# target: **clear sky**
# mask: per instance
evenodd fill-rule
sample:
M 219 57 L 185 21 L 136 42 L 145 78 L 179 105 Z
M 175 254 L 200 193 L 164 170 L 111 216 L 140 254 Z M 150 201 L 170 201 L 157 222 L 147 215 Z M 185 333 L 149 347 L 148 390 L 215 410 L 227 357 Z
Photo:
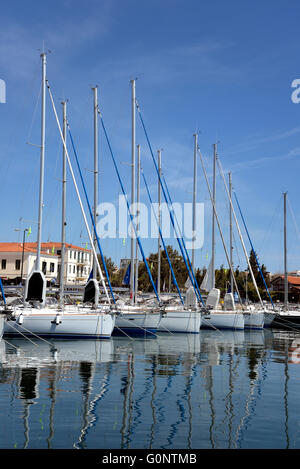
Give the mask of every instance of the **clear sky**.
M 52 51 L 47 57 L 47 75 L 58 111 L 61 116 L 61 99 L 68 98 L 68 117 L 91 199 L 93 192 L 93 99 L 91 87 L 98 84 L 100 106 L 115 155 L 118 161 L 126 190 L 130 193 L 131 125 L 130 80 L 137 77 L 137 96 L 153 149 L 162 149 L 163 169 L 174 202 L 192 202 L 193 160 L 193 134 L 199 129 L 199 145 L 204 156 L 210 180 L 212 172 L 212 144 L 218 142 L 218 153 L 225 173 L 232 172 L 233 183 L 258 256 L 271 272 L 283 270 L 283 192 L 288 191 L 288 246 L 288 270 L 300 269 L 299 234 L 297 228 L 300 224 L 299 208 L 300 140 L 300 105 L 292 102 L 292 81 L 300 77 L 300 6 L 298 1 L 248 1 L 152 0 L 148 1 L 124 0 L 51 1 L 45 2 L 12 0 L 1 5 L 0 32 L 0 78 L 6 82 L 6 104 L 0 104 L 0 170 L 1 224 L 0 241 L 21 241 L 21 233 L 14 230 L 31 226 L 30 242 L 36 239 L 39 169 L 40 112 L 41 49 L 44 41 L 45 49 Z M 59 240 L 61 228 L 61 156 L 62 148 L 50 103 L 47 96 L 46 159 L 43 222 L 43 240 Z M 99 199 L 103 202 L 116 202 L 120 191 L 103 135 L 99 129 L 99 162 L 101 169 L 99 180 Z M 67 242 L 85 245 L 87 236 L 71 180 L 68 175 Z M 202 267 L 210 256 L 211 207 L 202 171 L 198 165 L 197 201 L 205 203 L 205 239 L 203 247 L 196 252 L 196 266 Z M 142 164 L 155 200 L 157 192 L 154 169 L 142 130 L 137 117 L 137 143 L 141 144 Z M 116 262 L 130 254 L 130 241 L 105 239 L 103 243 L 103 251 Z M 220 176 L 217 178 L 217 208 L 225 235 L 228 240 L 228 205 Z M 245 268 L 245 259 L 235 230 L 234 262 Z M 217 236 L 217 266 L 226 262 L 219 234 Z M 146 253 L 156 250 L 156 242 L 149 240 L 144 243 Z M 141 196 L 146 201 L 144 189 Z

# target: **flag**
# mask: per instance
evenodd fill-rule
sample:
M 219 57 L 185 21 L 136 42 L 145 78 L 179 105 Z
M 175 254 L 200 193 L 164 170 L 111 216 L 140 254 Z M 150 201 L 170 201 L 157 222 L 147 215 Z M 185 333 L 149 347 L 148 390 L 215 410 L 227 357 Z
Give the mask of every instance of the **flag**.
M 87 249 L 88 243 L 86 243 L 85 248 L 86 249 Z
M 27 238 L 31 233 L 31 227 L 29 227 L 28 231 L 27 229 L 28 233 L 27 231 Z
M 54 254 L 54 251 L 55 249 L 53 245 L 51 253 Z
M 125 246 L 125 238 L 123 238 L 123 246 Z

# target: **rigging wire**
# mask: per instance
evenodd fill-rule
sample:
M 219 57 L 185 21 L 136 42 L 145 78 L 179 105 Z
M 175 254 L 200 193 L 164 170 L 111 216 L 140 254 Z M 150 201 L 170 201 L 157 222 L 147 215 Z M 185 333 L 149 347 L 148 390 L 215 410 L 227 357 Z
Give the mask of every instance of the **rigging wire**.
M 130 210 L 129 203 L 127 197 L 120 175 L 114 155 L 111 146 L 106 129 L 104 123 L 102 115 L 99 109 L 98 110 L 99 115 L 101 123 L 105 136 L 110 152 L 113 162 L 117 175 L 121 188 L 122 192 L 126 202 L 128 212 L 134 231 L 143 259 L 145 265 L 147 270 L 148 275 L 157 299 L 160 303 L 160 299 L 154 282 L 152 276 L 151 272 L 149 268 L 147 260 L 145 256 L 144 251 L 141 244 L 140 238 L 137 233 L 137 229 L 135 224 L 133 220 L 133 216 Z
M 90 241 L 93 252 L 94 257 L 96 261 L 101 281 L 107 299 L 110 305 L 111 301 L 107 289 L 100 264 L 98 260 L 97 255 L 87 221 L 85 213 L 78 188 L 73 170 L 69 156 L 65 140 L 64 139 L 59 121 L 56 110 L 53 98 L 48 80 L 46 80 L 47 86 L 51 100 L 52 105 L 56 120 L 59 131 L 65 150 L 67 160 L 70 170 L 77 195 L 82 214 L 84 219 L 86 228 Z M 100 242 L 99 245 L 100 247 Z
M 174 284 L 175 284 L 180 298 L 182 304 L 184 304 L 184 302 L 181 295 L 179 287 L 177 283 L 175 275 L 172 266 L 169 256 L 161 230 L 156 214 L 154 210 L 151 196 L 149 190 L 144 173 L 142 167 L 141 170 L 143 178 L 147 191 L 150 202 L 156 221 L 159 231 L 159 235 L 162 241 L 163 245 L 166 255 L 171 271 Z
M 105 260 L 100 243 L 95 224 L 95 222 L 94 218 L 92 214 L 92 210 L 90 205 L 86 190 L 86 187 L 83 179 L 82 172 L 80 167 L 78 158 L 74 143 L 70 129 L 70 126 L 68 122 L 67 123 L 68 129 L 71 141 L 72 146 L 74 153 L 80 176 L 87 202 L 89 211 L 93 225 L 94 231 L 97 241 L 98 246 L 100 253 L 106 276 L 111 294 L 113 299 L 113 302 L 116 303 L 115 300 L 112 288 L 110 281 L 108 272 Z
M 203 306 L 205 306 L 204 302 L 202 297 L 195 277 L 193 269 L 191 268 L 191 264 L 185 245 L 182 235 L 181 238 L 183 242 L 181 245 L 181 242 L 178 233 L 176 229 L 173 215 L 175 211 L 170 209 L 170 202 L 173 206 L 170 196 L 164 176 L 163 177 L 164 185 L 156 162 L 154 156 L 153 152 L 147 132 L 145 126 L 144 122 L 142 117 L 140 108 L 136 99 L 136 105 L 141 122 L 143 128 L 153 161 L 159 180 L 163 193 L 165 199 L 168 206 L 169 211 L 172 225 L 175 230 L 177 239 L 180 249 L 183 258 L 188 272 L 188 274 L 194 288 L 198 300 L 202 302 Z M 182 244 L 183 244 L 186 252 L 185 256 L 184 250 Z

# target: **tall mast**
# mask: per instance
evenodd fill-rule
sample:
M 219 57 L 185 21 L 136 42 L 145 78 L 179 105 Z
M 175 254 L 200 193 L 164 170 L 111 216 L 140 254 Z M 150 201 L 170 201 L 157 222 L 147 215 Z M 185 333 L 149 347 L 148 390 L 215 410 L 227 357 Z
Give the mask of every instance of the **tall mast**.
M 222 171 L 219 159 L 217 156 L 217 160 L 222 178 L 223 180 L 227 195 L 229 199 L 231 207 L 232 212 L 238 232 L 242 246 L 244 253 L 248 266 L 249 271 L 252 279 L 253 284 L 256 290 L 257 295 L 261 304 L 262 308 L 264 307 L 258 288 L 249 259 L 243 239 L 239 226 L 238 222 L 229 192 L 224 175 L 223 171 Z M 233 272 L 232 265 L 230 267 L 232 272 Z
M 141 167 L 140 156 L 140 146 L 138 143 L 137 148 L 137 233 L 139 229 L 139 223 L 140 209 L 139 205 L 140 201 L 140 171 Z M 138 288 L 138 269 L 139 265 L 138 250 L 138 242 L 136 238 L 136 252 L 135 256 L 136 260 L 135 275 L 135 301 L 136 303 Z
M 230 263 L 233 268 L 233 245 L 232 238 L 233 240 L 232 223 L 232 212 L 231 203 L 229 203 L 229 213 L 230 233 Z M 229 192 L 230 200 L 232 200 L 232 176 L 231 172 L 228 173 L 229 183 Z M 232 272 L 230 269 L 230 290 L 232 294 L 234 290 L 234 285 Z
M 41 240 L 42 222 L 43 199 L 44 185 L 44 170 L 45 148 L 45 113 L 46 91 L 46 53 L 43 51 L 41 55 L 42 63 L 42 92 L 41 115 L 41 134 L 40 157 L 40 179 L 39 200 L 38 221 L 37 244 L 37 255 L 35 269 L 39 271 L 40 269 Z
M 158 226 L 160 230 L 161 228 L 161 186 L 160 182 L 161 174 L 161 150 L 158 150 L 158 169 L 160 178 L 158 178 Z M 157 281 L 157 292 L 159 296 L 160 294 L 160 288 L 161 268 L 161 244 L 160 233 L 158 236 L 158 260 Z
M 65 148 L 63 145 L 63 150 L 62 181 L 62 216 L 61 239 L 61 257 L 60 280 L 60 306 L 63 307 L 64 287 L 65 261 L 65 237 L 66 215 L 66 155 Z M 67 128 L 66 107 L 66 101 L 62 101 L 63 115 L 63 138 L 66 143 Z
M 132 211 L 134 206 L 135 200 L 135 153 L 136 149 L 135 136 L 135 108 L 136 104 L 135 89 L 135 80 L 131 80 L 132 102 L 131 101 L 132 107 L 132 155 L 131 170 L 132 168 L 131 177 L 131 209 Z M 135 242 L 134 235 L 134 228 L 131 222 L 131 252 L 130 285 L 130 294 L 131 304 L 135 303 L 134 302 L 134 253 Z
M 98 213 L 97 215 L 98 197 L 98 173 L 99 175 L 98 166 L 98 90 L 97 86 L 92 88 L 94 97 L 94 104 L 93 102 L 94 110 L 94 212 L 93 214 L 95 226 L 97 229 L 97 219 Z M 97 263 L 94 257 L 93 264 L 93 279 L 97 279 Z M 97 239 L 95 231 L 94 233 L 94 245 L 96 250 L 97 243 Z
M 212 265 L 211 274 L 212 276 L 211 283 L 213 289 L 215 286 L 215 212 L 213 208 L 212 217 L 212 252 L 211 261 Z M 215 207 L 216 201 L 216 166 L 217 148 L 217 144 L 213 144 L 214 151 L 213 164 L 213 195 L 212 193 L 213 204 Z
M 198 135 L 196 132 L 194 135 L 194 166 L 193 187 L 193 202 L 192 223 L 192 230 L 193 234 L 192 247 L 192 267 L 194 274 L 195 272 L 195 248 L 194 248 L 196 229 L 196 203 L 197 181 L 197 155 L 198 139 Z
M 286 311 L 288 307 L 288 285 L 287 264 L 287 236 L 286 215 L 286 206 L 287 192 L 286 192 L 282 195 L 284 195 L 284 306 Z

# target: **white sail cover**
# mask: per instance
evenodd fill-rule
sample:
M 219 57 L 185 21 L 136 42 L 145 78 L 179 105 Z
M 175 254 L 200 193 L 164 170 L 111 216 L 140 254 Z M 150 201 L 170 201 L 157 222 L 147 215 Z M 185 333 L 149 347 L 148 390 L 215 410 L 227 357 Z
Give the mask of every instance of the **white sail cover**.
M 187 289 L 191 287 L 192 285 L 192 283 L 190 278 L 189 275 L 185 283 L 185 286 Z
M 233 293 L 226 293 L 224 299 L 224 309 L 227 311 L 235 310 L 235 305 Z
M 211 260 L 207 270 L 202 282 L 199 288 L 207 292 L 210 292 L 213 287 L 212 282 L 212 262 Z
M 197 307 L 197 300 L 195 292 L 193 287 L 189 287 L 186 293 L 185 302 L 185 306 L 188 308 L 192 308 L 196 309 Z
M 218 303 L 219 305 L 220 295 L 220 290 L 216 288 L 212 288 L 214 289 L 211 289 L 207 297 L 206 302 L 206 306 L 210 307 L 213 309 L 217 309 Z

